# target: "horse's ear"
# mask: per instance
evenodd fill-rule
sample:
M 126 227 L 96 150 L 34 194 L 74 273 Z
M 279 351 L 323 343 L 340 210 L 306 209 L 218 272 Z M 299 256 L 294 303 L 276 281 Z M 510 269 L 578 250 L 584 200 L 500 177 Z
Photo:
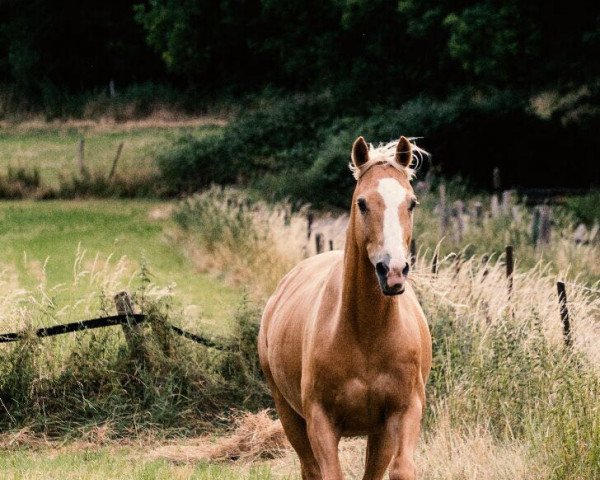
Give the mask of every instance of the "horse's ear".
M 397 145 L 395 159 L 401 166 L 406 167 L 410 166 L 412 159 L 412 145 L 408 139 L 403 136 L 401 136 Z
M 368 146 L 366 142 L 362 136 L 359 136 L 355 141 L 352 148 L 352 156 L 351 154 L 352 161 L 355 167 L 359 168 L 368 162 L 369 158 L 368 151 Z

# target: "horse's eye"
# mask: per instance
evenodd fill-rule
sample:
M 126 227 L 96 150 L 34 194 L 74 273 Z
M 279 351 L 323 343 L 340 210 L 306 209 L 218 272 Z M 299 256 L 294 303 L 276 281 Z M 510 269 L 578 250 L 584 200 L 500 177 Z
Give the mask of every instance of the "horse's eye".
M 361 213 L 361 214 L 365 214 L 368 210 L 367 204 L 365 199 L 363 198 L 359 198 L 357 202 L 358 207 Z
M 416 199 L 412 199 L 410 204 L 408 208 L 411 213 L 413 211 L 415 207 L 419 205 L 419 203 Z

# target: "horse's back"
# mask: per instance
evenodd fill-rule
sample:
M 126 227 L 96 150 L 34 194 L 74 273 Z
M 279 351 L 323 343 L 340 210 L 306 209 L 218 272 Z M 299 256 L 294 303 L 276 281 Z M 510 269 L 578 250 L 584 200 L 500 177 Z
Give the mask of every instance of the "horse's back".
M 340 296 L 336 292 L 341 292 L 343 251 L 332 251 L 305 259 L 293 268 L 281 281 L 266 305 L 261 322 L 259 337 L 259 354 L 262 367 L 270 383 L 274 384 L 290 404 L 298 411 L 300 410 L 300 385 L 302 366 L 302 350 L 307 323 L 313 319 L 324 295 Z M 328 298 L 335 302 L 340 300 Z

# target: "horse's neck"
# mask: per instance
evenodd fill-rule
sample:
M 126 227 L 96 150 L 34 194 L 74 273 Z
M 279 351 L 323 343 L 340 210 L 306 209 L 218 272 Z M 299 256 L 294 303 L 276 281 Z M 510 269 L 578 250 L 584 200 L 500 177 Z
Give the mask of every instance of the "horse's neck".
M 353 234 L 349 230 L 344 253 L 344 264 L 341 306 L 341 321 L 354 332 L 362 337 L 372 337 L 387 330 L 391 322 L 397 321 L 398 313 L 398 299 L 394 296 L 386 296 L 382 294 L 374 268 L 365 252 L 361 252 L 354 240 Z

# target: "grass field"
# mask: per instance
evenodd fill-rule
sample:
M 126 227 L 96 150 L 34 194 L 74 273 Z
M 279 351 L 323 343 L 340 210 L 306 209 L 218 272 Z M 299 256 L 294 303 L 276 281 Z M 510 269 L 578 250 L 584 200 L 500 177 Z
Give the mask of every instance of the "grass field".
M 267 465 L 245 466 L 231 466 L 206 463 L 177 465 L 165 460 L 145 458 L 143 449 L 139 447 L 104 447 L 77 451 L 49 452 L 48 450 L 34 451 L 23 450 L 7 452 L 0 452 L 0 468 L 3 480 L 118 480 L 197 480 L 238 479 L 242 477 L 257 480 L 266 480 L 273 478 Z
M 155 170 L 155 155 L 160 148 L 183 133 L 201 136 L 217 128 L 207 120 L 186 125 L 166 128 L 159 126 L 131 124 L 120 125 L 86 124 L 68 123 L 55 126 L 35 123 L 23 126 L 0 125 L 0 171 L 5 171 L 8 167 L 30 169 L 39 168 L 42 180 L 45 185 L 56 187 L 60 176 L 75 172 L 78 144 L 80 139 L 85 139 L 85 163 L 92 172 L 109 172 L 119 144 L 124 143 L 118 169 L 122 172 Z
M 181 250 L 175 244 L 169 233 L 173 226 L 168 217 L 169 203 L 145 201 L 97 200 L 78 201 L 22 202 L 0 202 L 0 264 L 10 288 L 34 290 L 41 284 L 51 287 L 62 285 L 54 301 L 58 306 L 73 305 L 96 292 L 98 285 L 93 282 L 79 280 L 82 272 L 103 271 L 114 272 L 116 288 L 134 288 L 139 267 L 145 263 L 151 274 L 151 280 L 159 286 L 173 285 L 177 299 L 184 308 L 188 326 L 200 326 L 214 333 L 226 333 L 232 312 L 239 302 L 239 292 L 210 275 L 197 272 Z M 69 310 L 70 315 L 84 314 L 82 310 Z
M 504 218 L 486 221 L 486 228 L 472 228 L 465 239 L 475 250 L 459 264 L 449 252 L 465 247 L 458 244 L 443 244 L 443 258 L 438 275 L 430 274 L 431 252 L 437 242 L 438 222 L 432 202 L 423 201 L 416 228 L 423 255 L 418 258 L 413 280 L 433 331 L 435 365 L 428 387 L 428 409 L 416 462 L 421 478 L 448 480 L 483 478 L 491 480 L 539 479 L 576 480 L 600 477 L 600 421 L 597 341 L 600 300 L 596 294 L 598 248 L 593 245 L 573 246 L 569 240 L 571 225 L 558 225 L 552 243 L 541 252 L 528 244 L 526 220 L 514 225 Z M 256 301 L 257 312 L 279 278 L 302 257 L 313 253 L 314 239 L 306 240 L 306 215 L 291 214 L 289 207 L 260 204 L 249 209 L 244 197 L 214 189 L 183 204 L 150 200 L 0 201 L 0 285 L 6 293 L 0 300 L 0 333 L 14 330 L 19 313 L 34 302 L 42 313 L 35 321 L 74 321 L 101 309 L 101 298 L 122 289 L 135 290 L 142 281 L 140 272 L 147 268 L 156 293 L 172 285 L 178 317 L 190 330 L 231 336 L 238 343 L 234 314 L 247 288 Z M 217 442 L 230 411 L 202 426 L 210 404 L 231 398 L 227 408 L 238 407 L 260 387 L 260 382 L 237 383 L 253 360 L 251 350 L 244 350 L 243 364 L 210 362 L 206 351 L 191 343 L 180 345 L 175 357 L 158 360 L 145 371 L 132 371 L 121 332 L 106 329 L 35 343 L 2 345 L 0 389 L 21 395 L 0 406 L 0 418 L 8 428 L 0 436 L 0 477 L 10 479 L 250 479 L 299 478 L 297 459 L 291 450 L 272 460 L 209 462 L 199 453 L 198 442 Z M 125 127 L 74 125 L 14 127 L 0 126 L 0 170 L 8 166 L 39 167 L 43 181 L 53 181 L 74 171 L 75 147 L 81 135 L 86 136 L 86 156 L 92 169 L 107 170 L 119 141 L 126 141 L 120 168 L 154 169 L 153 156 L 165 140 L 185 130 L 201 136 L 211 128 L 198 125 L 163 129 L 155 125 Z M 573 354 L 564 351 L 555 290 L 556 275 L 567 273 L 574 342 Z M 352 439 L 344 442 L 341 458 L 348 478 L 362 478 L 365 441 Z M 508 241 L 516 247 L 517 263 L 512 297 L 507 297 L 501 251 Z M 182 463 L 173 456 L 155 454 L 163 444 L 187 446 L 197 455 Z M 496 253 L 484 264 L 478 254 Z M 11 422 L 1 418 L 6 413 L 19 417 Z

